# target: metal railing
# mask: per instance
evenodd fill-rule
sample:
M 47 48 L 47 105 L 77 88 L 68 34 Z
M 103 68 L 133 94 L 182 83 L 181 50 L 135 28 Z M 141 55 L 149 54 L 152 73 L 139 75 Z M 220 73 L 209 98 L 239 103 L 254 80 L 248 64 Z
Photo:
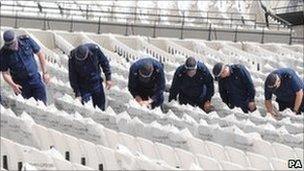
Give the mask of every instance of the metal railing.
M 289 6 L 286 6 L 282 7 L 272 8 L 273 11 L 277 14 L 287 13 L 298 12 L 303 12 L 303 9 L 304 3 L 301 4 Z
M 261 0 L 260 1 L 260 3 L 262 8 L 265 12 L 265 15 L 267 27 L 269 27 L 268 16 L 272 17 L 275 20 L 279 23 L 280 23 L 286 27 L 290 29 L 291 29 L 292 24 L 289 22 L 283 19 L 270 11 L 266 6 L 266 4 L 265 6 Z
M 64 17 L 69 20 L 73 20 L 73 18 L 82 18 L 86 20 L 93 20 L 91 21 L 103 20 L 120 22 L 120 21 L 124 22 L 139 23 L 144 23 L 143 21 L 153 25 L 167 25 L 167 23 L 174 25 L 190 26 L 197 27 L 208 27 L 210 23 L 215 26 L 223 27 L 228 28 L 234 28 L 239 27 L 247 28 L 266 27 L 266 23 L 257 23 L 255 14 L 235 13 L 223 13 L 221 12 L 193 10 L 182 11 L 175 9 L 168 9 L 146 8 L 139 8 L 142 10 L 146 9 L 153 10 L 153 13 L 147 12 L 135 11 L 138 9 L 134 7 L 112 6 L 106 5 L 102 7 L 109 7 L 109 10 L 96 10 L 90 9 L 89 5 L 87 5 L 85 11 L 83 8 L 79 14 L 81 8 L 77 9 L 72 8 L 62 7 L 60 3 L 58 3 L 58 7 L 39 7 L 39 12 L 32 11 L 29 9 L 38 9 L 38 6 L 30 5 L 6 4 L 1 4 L 2 11 L 6 11 L 6 7 L 16 7 L 23 8 L 23 11 L 15 10 L 7 10 L 17 15 L 21 16 L 23 12 L 46 16 L 51 15 L 57 15 L 61 18 Z M 275 29 L 279 30 L 284 27 L 279 24 L 274 24 L 270 23 L 269 29 Z M 221 14 L 230 15 L 229 18 L 217 17 Z M 252 17 L 254 16 L 254 19 L 247 19 L 242 16 L 245 15 Z M 173 14 L 175 12 L 181 13 L 181 15 Z M 129 9 L 129 11 L 123 10 L 121 9 L 124 8 Z M 191 15 L 185 15 L 186 12 L 191 13 Z M 168 14 L 163 14 L 165 10 Z M 59 12 L 55 12 L 56 9 Z
M 109 11 L 101 10 L 96 10 L 101 14 L 107 14 L 98 16 L 92 14 L 88 12 L 79 14 L 65 14 L 69 11 L 63 7 L 64 13 L 51 11 L 45 12 L 42 10 L 32 12 L 33 16 L 27 15 L 23 15 L 21 11 L 13 11 L 5 9 L 4 5 L 0 3 L 1 18 L 15 19 L 15 23 L 14 27 L 18 28 L 20 24 L 20 20 L 39 21 L 43 24 L 41 28 L 45 30 L 52 29 L 56 29 L 56 25 L 51 23 L 66 23 L 70 27 L 65 29 L 73 32 L 75 29 L 75 24 L 86 24 L 92 28 L 96 28 L 98 35 L 102 32 L 103 25 L 109 25 L 125 27 L 125 35 L 134 34 L 134 28 L 153 28 L 153 33 L 152 37 L 156 37 L 157 33 L 159 29 L 171 29 L 176 31 L 180 31 L 180 38 L 183 39 L 186 32 L 193 31 L 193 30 L 208 34 L 207 40 L 212 40 L 217 39 L 217 33 L 234 33 L 234 38 L 230 41 L 238 41 L 239 34 L 257 34 L 261 36 L 261 43 L 264 43 L 264 34 L 269 35 L 286 36 L 290 37 L 290 45 L 293 41 L 291 36 L 292 30 L 288 33 L 273 33 L 268 31 L 265 34 L 266 24 L 264 23 L 259 23 L 253 20 L 242 20 L 234 18 L 230 18 L 227 22 L 222 22 L 224 18 L 210 17 L 186 16 L 183 12 L 181 16 L 177 15 L 158 14 L 158 15 L 146 13 L 134 12 L 122 12 L 110 10 Z M 143 19 L 149 22 L 148 24 L 142 23 L 140 16 L 149 16 L 151 17 Z M 280 29 L 282 25 L 276 24 L 270 24 L 270 27 Z M 160 18 L 166 17 L 170 19 L 165 21 Z M 71 11 L 80 11 L 75 9 L 68 9 Z M 262 29 L 259 31 L 254 29 L 258 27 Z M 51 7 L 46 9 L 59 9 L 57 8 Z M 214 21 L 210 23 L 210 18 Z M 10 12 L 5 14 L 3 11 Z M 57 16 L 49 16 L 55 14 Z M 252 23 L 247 24 L 249 21 Z

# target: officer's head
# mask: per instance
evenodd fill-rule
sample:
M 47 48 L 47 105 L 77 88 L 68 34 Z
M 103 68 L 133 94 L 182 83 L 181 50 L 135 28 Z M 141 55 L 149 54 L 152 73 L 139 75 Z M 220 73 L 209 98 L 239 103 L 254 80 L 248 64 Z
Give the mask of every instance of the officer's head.
M 18 43 L 17 38 L 13 30 L 8 30 L 4 32 L 3 35 L 4 43 L 6 48 L 13 50 L 18 50 Z
M 84 45 L 81 45 L 77 47 L 75 57 L 77 60 L 82 61 L 86 59 L 89 55 L 89 51 L 88 47 Z
M 196 74 L 197 70 L 197 61 L 194 59 L 196 58 L 190 57 L 188 58 L 187 59 L 184 66 L 185 66 L 185 67 L 187 71 L 188 72 L 186 72 L 189 77 L 192 77 Z
M 272 73 L 268 75 L 265 82 L 265 86 L 270 89 L 273 90 L 277 89 L 280 85 L 281 84 L 281 80 L 279 76 L 277 75 L 279 74 Z
M 225 65 L 222 63 L 217 63 L 213 68 L 213 73 L 216 81 L 217 80 L 218 80 L 222 78 L 225 78 L 229 76 L 230 72 L 229 66 Z
M 148 61 L 144 61 L 146 62 L 140 67 L 138 73 L 139 71 L 139 79 L 144 82 L 149 82 L 151 79 L 154 69 L 152 62 Z

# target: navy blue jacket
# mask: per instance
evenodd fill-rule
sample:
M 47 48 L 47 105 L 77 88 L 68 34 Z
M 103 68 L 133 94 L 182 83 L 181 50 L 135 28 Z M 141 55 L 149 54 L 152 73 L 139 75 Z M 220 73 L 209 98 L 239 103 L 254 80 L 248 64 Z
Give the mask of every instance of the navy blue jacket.
M 151 98 L 154 102 L 158 100 L 160 96 L 163 96 L 163 93 L 165 89 L 165 80 L 163 67 L 161 63 L 154 59 L 150 58 L 142 58 L 144 59 L 140 59 L 131 65 L 129 72 L 128 88 L 130 92 L 133 97 L 149 92 L 153 94 Z M 148 82 L 141 82 L 139 74 L 139 70 L 147 61 L 152 62 L 154 68 L 153 72 L 151 76 L 151 80 Z
M 197 68 L 197 72 L 191 79 L 186 73 L 187 71 L 184 64 L 176 69 L 170 90 L 169 102 L 173 99 L 177 100 L 176 99 L 178 94 L 187 98 L 192 101 L 196 101 L 196 104 L 199 105 L 203 103 L 208 100 L 210 101 L 212 97 L 214 94 L 214 85 L 213 78 L 208 69 L 203 63 L 199 62 L 198 61 Z M 204 93 L 203 88 L 204 90 L 204 86 L 206 86 L 206 93 Z
M 4 72 L 10 70 L 10 73 L 14 81 L 25 81 L 31 83 L 31 82 L 35 82 L 37 77 L 35 76 L 39 75 L 37 63 L 35 60 L 34 55 L 40 51 L 40 46 L 31 38 L 27 35 L 17 36 L 18 45 L 19 47 L 18 51 L 14 51 L 9 49 L 4 46 L 1 48 L 0 53 L 0 71 Z
M 100 66 L 105 74 L 106 80 L 111 80 L 111 71 L 108 59 L 107 59 L 103 53 L 97 45 L 92 43 L 86 43 L 88 44 L 83 44 L 88 47 L 89 51 L 89 55 L 85 60 L 81 61 L 76 59 L 75 57 L 76 49 L 75 49 L 70 52 L 70 56 L 68 64 L 69 66 L 69 76 L 70 84 L 74 91 L 77 98 L 79 96 L 82 89 L 86 90 L 93 91 L 98 88 L 101 84 L 103 80 L 101 76 L 101 71 Z
M 248 71 L 244 66 L 239 64 L 234 64 L 236 65 L 231 65 L 229 66 L 230 70 L 230 74 L 228 77 L 224 78 L 220 78 L 218 83 L 219 87 L 219 90 L 222 101 L 227 104 L 231 108 L 235 106 L 240 107 L 248 106 L 248 102 L 253 102 L 255 97 L 255 90 L 253 82 L 249 72 Z
M 304 84 L 302 79 L 297 75 L 295 71 L 289 68 L 283 68 L 273 71 L 273 73 L 278 74 L 281 80 L 281 83 L 279 87 L 275 90 L 269 89 L 265 84 L 264 88 L 265 90 L 264 92 L 265 100 L 271 100 L 272 96 L 272 94 L 276 95 L 277 99 L 278 100 L 284 102 L 290 103 L 294 103 L 295 99 L 296 92 L 297 92 L 304 89 Z

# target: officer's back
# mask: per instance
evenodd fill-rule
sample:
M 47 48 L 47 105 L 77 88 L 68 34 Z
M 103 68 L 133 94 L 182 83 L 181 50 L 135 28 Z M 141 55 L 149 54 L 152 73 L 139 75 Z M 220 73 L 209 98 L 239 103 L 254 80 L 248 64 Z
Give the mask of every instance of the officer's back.
M 129 88 L 132 87 L 136 87 L 136 89 L 140 89 L 145 90 L 152 89 L 156 88 L 157 84 L 156 84 L 159 79 L 160 79 L 161 75 L 161 71 L 163 71 L 163 66 L 157 60 L 150 58 L 142 58 L 144 59 L 140 59 L 131 65 L 130 72 L 129 82 L 130 84 Z M 154 71 L 151 76 L 151 79 L 146 79 L 142 77 L 140 77 L 139 72 L 139 71 L 146 63 L 150 63 L 153 65 L 154 69 Z

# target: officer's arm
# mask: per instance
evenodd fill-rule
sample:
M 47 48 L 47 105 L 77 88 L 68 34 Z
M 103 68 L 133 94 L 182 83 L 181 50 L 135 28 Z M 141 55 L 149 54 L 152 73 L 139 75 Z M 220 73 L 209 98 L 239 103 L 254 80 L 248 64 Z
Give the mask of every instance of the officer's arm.
M 173 99 L 176 100 L 177 98 L 178 93 L 179 95 L 180 86 L 180 82 L 178 76 L 180 73 L 178 68 L 175 72 L 172 82 L 170 89 L 169 102 L 173 100 Z
M 159 100 L 160 95 L 161 97 L 165 89 L 165 81 L 164 72 L 163 68 L 160 68 L 159 77 L 157 80 L 157 88 L 155 93 L 151 98 L 153 102 L 157 101 L 158 98 Z
M 272 93 L 266 88 L 264 88 L 264 92 L 265 102 L 266 111 L 269 113 L 274 114 L 274 112 L 272 103 L 271 99 L 272 101 Z
M 16 84 L 13 80 L 9 72 L 10 71 L 3 71 L 2 74 L 4 80 L 12 87 L 16 85 Z
M 43 74 L 47 73 L 47 68 L 46 70 L 47 65 L 47 61 L 46 60 L 45 55 L 38 44 L 31 38 L 29 36 L 29 42 L 31 47 L 33 51 L 37 56 L 39 60 L 41 68 Z
M 6 56 L 1 53 L 3 52 L 0 52 L 0 70 L 2 73 L 3 78 L 12 88 L 15 84 L 9 72 L 9 70 L 6 58 L 5 58 Z
M 296 93 L 295 103 L 294 108 L 294 112 L 298 113 L 303 99 L 303 90 L 302 89 L 297 92 Z
M 207 88 L 206 95 L 206 97 L 202 97 L 204 96 L 200 97 L 202 101 L 203 98 L 207 101 L 211 101 L 211 99 L 214 94 L 214 83 L 213 78 L 208 69 L 207 68 L 206 66 L 205 69 L 206 73 L 205 77 L 206 75 L 205 80 L 205 84 Z
M 133 64 L 130 68 L 129 73 L 128 85 L 128 89 L 131 94 L 134 98 L 138 95 L 136 81 L 136 79 L 134 74 L 135 70 L 134 72 L 135 69 Z
M 68 63 L 69 73 L 69 78 L 70 84 L 75 94 L 75 97 L 79 97 L 80 95 L 79 83 L 78 81 L 77 74 L 72 62 L 72 59 L 69 59 Z
M 227 91 L 222 84 L 220 80 L 218 82 L 219 89 L 219 93 L 222 100 L 222 101 L 230 107 L 231 107 L 229 97 Z
M 291 74 L 291 88 L 296 95 L 295 99 L 294 108 L 293 107 L 294 112 L 298 113 L 303 99 L 302 80 L 298 77 L 294 71 Z
M 101 51 L 99 47 L 97 46 L 98 49 L 96 49 L 96 53 L 101 66 L 104 73 L 107 81 L 110 80 L 111 80 L 111 72 L 110 65 L 108 60 L 102 51 Z
M 244 85 L 245 85 L 248 92 L 249 102 L 254 102 L 255 94 L 255 90 L 253 82 L 249 72 L 248 71 L 244 66 L 241 66 L 241 68 L 240 72 L 242 77 L 242 81 Z

